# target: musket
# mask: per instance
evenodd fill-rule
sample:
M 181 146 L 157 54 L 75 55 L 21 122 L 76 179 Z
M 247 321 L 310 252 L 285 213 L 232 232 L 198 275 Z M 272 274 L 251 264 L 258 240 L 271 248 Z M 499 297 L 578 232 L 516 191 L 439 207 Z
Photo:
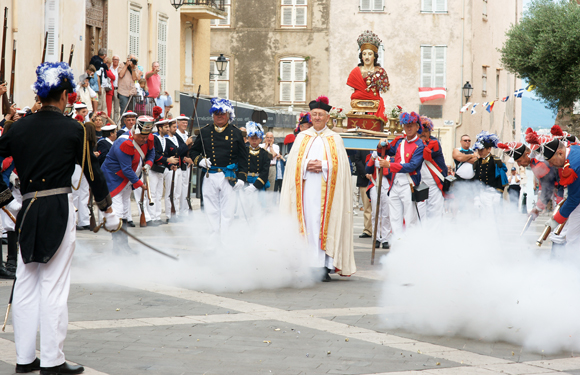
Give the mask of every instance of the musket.
M 6 50 L 7 24 L 7 19 L 8 7 L 5 7 L 4 16 L 3 33 L 2 46 L 0 68 L 0 84 L 6 83 L 5 72 L 5 58 Z M 3 115 L 7 115 L 10 110 L 10 104 L 8 100 L 8 94 L 5 92 L 2 96 L 2 111 Z
M 141 199 L 139 203 L 140 211 L 141 211 L 140 218 L 140 227 L 146 227 L 147 225 L 146 221 L 144 204 L 145 194 L 145 189 L 141 188 L 142 190 Z
M 72 44 L 71 47 L 69 59 L 68 63 L 70 67 L 71 66 L 73 57 L 74 49 L 74 44 Z
M 186 197 L 186 199 L 188 206 L 189 210 L 192 211 L 191 198 L 191 190 L 193 170 L 194 169 L 193 162 L 189 167 L 190 171 L 189 178 L 188 189 Z M 200 95 L 201 85 L 199 85 L 196 99 L 192 115 L 190 119 L 190 123 L 188 129 L 188 133 L 191 137 L 192 136 L 193 126 L 193 119 L 196 114 L 199 97 Z M 199 183 L 199 178 L 198 180 L 198 185 Z
M 42 56 L 42 59 L 41 64 L 45 62 L 46 53 L 48 38 L 48 32 L 45 33 L 44 44 Z
M 88 206 L 90 218 L 90 229 L 93 230 L 97 226 L 96 223 L 94 211 L 93 206 L 93 198 L 94 198 L 91 188 L 89 191 L 89 195 Z
M 146 187 L 147 185 L 147 197 L 149 201 L 149 206 L 153 206 L 154 204 L 151 194 L 150 186 L 149 181 L 149 175 L 147 170 L 145 170 L 143 171 Z
M 173 170 L 172 177 L 170 195 L 171 210 L 171 214 L 172 216 L 176 215 L 176 212 L 174 204 L 174 188 L 175 176 L 176 170 Z
M 61 51 L 60 58 L 60 62 L 63 62 L 64 60 L 64 44 L 61 44 Z
M 11 220 L 15 225 L 16 223 L 16 219 L 11 212 L 7 209 L 5 208 L 7 207 L 2 207 L 2 209 L 5 213 Z
M 16 53 L 16 39 L 15 41 L 14 39 L 13 44 L 12 66 L 11 73 L 10 88 L 10 92 L 9 101 L 11 105 L 14 104 L 14 100 L 15 74 Z
M 548 237 L 552 230 L 552 229 L 556 229 L 555 234 L 558 235 L 560 234 L 565 224 L 565 222 L 557 226 L 557 228 L 553 228 L 549 225 L 549 221 L 545 226 L 540 236 L 536 242 L 537 247 L 541 247 L 543 243 Z M 567 199 L 568 198 L 564 198 L 554 209 L 554 213 L 558 212 L 558 211 L 562 206 Z

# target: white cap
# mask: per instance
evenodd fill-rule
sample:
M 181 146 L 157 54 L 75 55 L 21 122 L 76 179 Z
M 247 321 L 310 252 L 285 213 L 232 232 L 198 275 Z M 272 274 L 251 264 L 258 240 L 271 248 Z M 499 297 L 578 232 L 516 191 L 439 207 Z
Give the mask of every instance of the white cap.
M 132 111 L 128 111 L 126 112 L 121 115 L 121 119 L 127 116 L 133 116 L 138 117 L 138 114 Z
M 74 104 L 74 108 L 75 110 L 87 108 L 87 105 L 85 103 L 81 102 L 75 102 Z
M 114 124 L 109 124 L 111 125 L 108 125 L 101 127 L 101 130 L 104 131 L 109 131 L 114 130 L 118 127 Z
M 175 119 L 179 121 L 180 120 L 189 120 L 187 121 L 191 120 L 186 116 L 184 114 L 180 114 L 182 115 L 176 117 Z

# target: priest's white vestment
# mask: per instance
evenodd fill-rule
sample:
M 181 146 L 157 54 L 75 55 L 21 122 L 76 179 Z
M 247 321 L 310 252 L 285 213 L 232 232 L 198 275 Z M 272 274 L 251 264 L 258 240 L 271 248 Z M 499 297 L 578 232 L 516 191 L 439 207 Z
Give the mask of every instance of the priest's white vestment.
M 326 127 L 318 132 L 312 127 L 297 136 L 287 160 L 283 181 L 280 204 L 282 212 L 287 213 L 298 220 L 300 233 L 306 237 L 312 248 L 312 267 L 325 267 L 336 271 L 339 275 L 348 276 L 356 272 L 353 248 L 353 220 L 352 187 L 350 163 L 341 136 Z M 323 173 L 307 172 L 307 165 L 310 160 L 321 160 Z

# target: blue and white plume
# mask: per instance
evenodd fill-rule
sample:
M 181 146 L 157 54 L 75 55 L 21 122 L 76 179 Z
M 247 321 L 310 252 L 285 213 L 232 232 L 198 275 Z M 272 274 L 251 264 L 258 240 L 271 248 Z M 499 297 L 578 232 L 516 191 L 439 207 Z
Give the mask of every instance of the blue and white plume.
M 47 62 L 38 66 L 36 70 L 37 78 L 36 82 L 32 86 L 32 90 L 41 98 L 45 98 L 49 95 L 50 91 L 59 87 L 68 81 L 71 87 L 71 90 L 74 90 L 76 86 L 74 82 L 74 75 L 72 70 L 66 62 Z
M 257 136 L 262 139 L 264 138 L 264 134 L 263 127 L 259 124 L 252 121 L 248 121 L 245 126 L 247 135 L 247 137 Z
M 474 145 L 474 150 L 477 150 L 490 147 L 494 147 L 497 148 L 497 146 L 500 141 L 499 137 L 496 134 L 487 132 L 488 131 L 483 131 L 477 135 L 475 144 Z
M 235 115 L 233 107 L 230 101 L 226 99 L 214 98 L 212 98 L 211 101 L 212 105 L 210 109 L 210 115 L 213 115 L 215 113 L 229 113 L 230 117 L 230 121 L 234 119 Z

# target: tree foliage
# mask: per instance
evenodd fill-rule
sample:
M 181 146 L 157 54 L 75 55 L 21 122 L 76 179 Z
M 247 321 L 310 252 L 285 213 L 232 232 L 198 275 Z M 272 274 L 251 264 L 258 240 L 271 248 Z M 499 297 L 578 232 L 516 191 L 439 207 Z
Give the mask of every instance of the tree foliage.
M 580 7 L 576 3 L 565 0 L 533 0 L 525 12 L 519 24 L 512 26 L 506 34 L 507 38 L 501 50 L 501 61 L 506 70 L 519 76 L 535 86 L 536 94 L 546 102 L 548 107 L 554 110 L 571 107 L 575 101 L 580 98 Z

